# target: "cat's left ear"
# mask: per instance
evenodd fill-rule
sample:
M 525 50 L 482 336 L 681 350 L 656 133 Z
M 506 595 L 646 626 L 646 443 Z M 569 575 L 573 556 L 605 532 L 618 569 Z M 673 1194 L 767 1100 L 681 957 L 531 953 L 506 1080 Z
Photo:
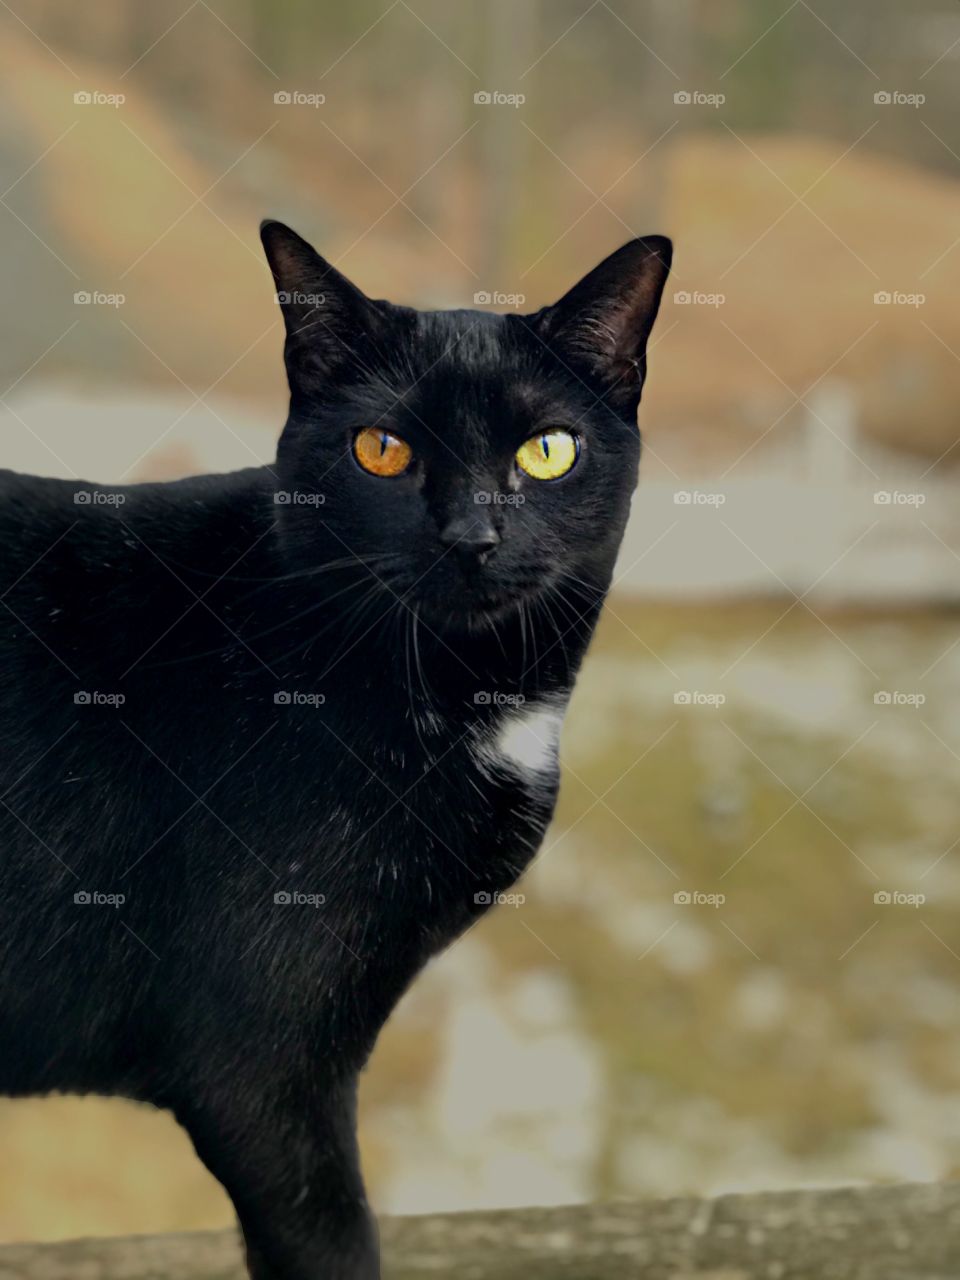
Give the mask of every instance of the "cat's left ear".
M 620 413 L 635 413 L 646 372 L 646 350 L 672 260 L 672 243 L 668 238 L 656 235 L 633 240 L 606 258 L 555 304 L 541 311 L 535 318 L 541 336 L 560 355 L 585 364 L 606 388 L 602 398 Z
M 295 232 L 279 221 L 267 220 L 260 225 L 261 240 L 275 283 L 286 327 L 285 359 L 292 394 L 306 396 L 321 392 L 328 381 L 341 377 L 350 366 L 362 367 L 370 357 L 369 340 L 383 322 L 382 310 Z

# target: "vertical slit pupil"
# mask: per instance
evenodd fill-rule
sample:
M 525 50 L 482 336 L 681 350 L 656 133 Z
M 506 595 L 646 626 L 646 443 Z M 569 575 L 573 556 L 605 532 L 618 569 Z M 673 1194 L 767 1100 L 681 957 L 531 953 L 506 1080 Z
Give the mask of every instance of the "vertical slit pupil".
M 388 439 L 388 434 L 382 431 L 380 439 L 380 453 L 381 457 L 384 455 L 387 449 Z
M 547 436 L 543 436 L 541 440 L 541 446 L 545 458 L 549 460 L 550 452 L 549 440 Z

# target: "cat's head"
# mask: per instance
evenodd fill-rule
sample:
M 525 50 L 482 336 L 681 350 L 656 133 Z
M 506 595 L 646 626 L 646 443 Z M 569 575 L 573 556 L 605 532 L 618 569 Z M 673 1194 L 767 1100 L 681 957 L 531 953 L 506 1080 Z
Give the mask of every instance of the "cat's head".
M 660 235 L 633 240 L 604 260 L 556 303 L 528 316 L 474 310 L 420 311 L 370 299 L 285 225 L 269 220 L 260 229 L 286 323 L 285 359 L 291 394 L 290 415 L 278 450 L 279 516 L 288 554 L 305 568 L 332 557 L 357 560 L 391 592 L 439 626 L 458 628 L 501 615 L 523 601 L 576 583 L 606 590 L 627 517 L 640 451 L 637 411 L 646 369 L 646 347 L 670 264 L 671 242 Z

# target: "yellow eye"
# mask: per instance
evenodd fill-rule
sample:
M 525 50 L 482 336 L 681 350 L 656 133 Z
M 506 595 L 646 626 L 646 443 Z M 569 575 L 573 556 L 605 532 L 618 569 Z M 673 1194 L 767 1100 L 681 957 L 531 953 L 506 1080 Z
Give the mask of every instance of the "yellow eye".
M 580 447 L 578 438 L 565 430 L 553 429 L 528 439 L 516 453 L 516 463 L 524 473 L 538 480 L 550 480 L 559 478 L 571 470 L 579 457 Z
M 361 467 L 369 473 L 382 477 L 394 477 L 405 471 L 410 464 L 412 453 L 410 446 L 397 436 L 378 428 L 364 428 L 358 432 L 354 440 L 354 454 Z

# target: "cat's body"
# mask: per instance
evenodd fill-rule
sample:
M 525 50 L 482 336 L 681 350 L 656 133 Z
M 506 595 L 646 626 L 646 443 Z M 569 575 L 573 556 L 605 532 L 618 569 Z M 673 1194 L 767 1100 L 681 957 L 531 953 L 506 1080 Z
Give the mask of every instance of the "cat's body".
M 606 396 L 604 379 L 564 330 L 566 312 L 527 318 L 384 310 L 321 263 L 331 335 L 311 334 L 295 301 L 286 307 L 292 410 L 275 466 L 223 476 L 119 489 L 0 473 L 0 1093 L 111 1092 L 172 1108 L 236 1203 L 255 1280 L 366 1280 L 379 1272 L 354 1146 L 354 1085 L 382 1024 L 418 969 L 508 889 L 536 851 L 554 809 L 559 723 L 608 585 L 630 501 L 639 443 L 624 421 L 640 390 Z M 531 484 L 512 468 L 513 451 L 544 422 L 578 423 L 578 461 L 567 479 Z M 359 425 L 381 422 L 413 446 L 410 466 L 391 478 L 366 473 L 349 451 Z M 275 223 L 265 233 L 274 272 L 282 289 L 317 281 L 320 259 Z M 667 242 L 644 245 L 644 298 L 628 360 L 639 371 L 666 269 Z M 602 324 L 613 334 L 608 290 Z
M 567 646 L 541 659 L 539 689 L 482 636 L 460 637 L 449 650 L 420 623 L 413 653 L 413 616 L 400 608 L 393 652 L 384 653 L 377 627 L 362 635 L 386 601 L 350 631 L 312 611 L 313 642 L 307 656 L 287 657 L 296 625 L 277 627 L 283 617 L 316 607 L 317 583 L 311 576 L 265 592 L 263 580 L 280 575 L 269 532 L 277 515 L 268 471 L 125 489 L 123 507 L 74 506 L 74 483 L 0 475 L 0 512 L 9 513 L 15 493 L 43 504 L 50 555 L 40 541 L 18 546 L 0 514 L 5 583 L 15 582 L 0 620 L 0 658 L 5 672 L 23 664 L 6 686 L 0 817 L 5 892 L 0 900 L 0 947 L 11 946 L 2 971 L 15 975 L 47 951 L 50 961 L 32 966 L 18 1027 L 0 1007 L 0 1091 L 115 1090 L 154 1102 L 175 1090 L 163 1046 L 203 1035 L 202 1006 L 213 996 L 230 1002 L 239 1023 L 245 984 L 254 993 L 280 965 L 288 978 L 272 987 L 281 1027 L 306 1013 L 315 1021 L 313 1051 L 321 1058 L 333 1048 L 352 1069 L 360 1065 L 381 1022 L 417 967 L 514 880 L 535 850 L 552 807 L 557 771 L 547 707 L 559 717 L 569 685 Z M 530 724 L 542 743 L 542 765 L 498 744 L 501 731 Z M 130 988 L 130 1001 L 92 1011 L 83 996 L 93 976 L 108 989 Z M 216 948 L 196 948 L 197 939 L 226 920 L 235 931 Z M 542 629 L 527 635 L 529 662 L 557 638 Z M 75 893 L 125 895 L 122 905 L 74 902 Z M 340 987 L 311 1008 L 311 994 L 335 972 Z M 29 951 L 10 945 L 29 919 Z M 231 527 L 241 497 L 250 523 Z M 197 1044 L 199 1062 L 210 1063 L 214 1046 Z M 296 892 L 318 902 L 273 901 Z M 259 549 L 230 567 L 260 537 Z M 359 701 L 377 712 L 357 718 Z M 532 701 L 517 705 L 521 684 Z

